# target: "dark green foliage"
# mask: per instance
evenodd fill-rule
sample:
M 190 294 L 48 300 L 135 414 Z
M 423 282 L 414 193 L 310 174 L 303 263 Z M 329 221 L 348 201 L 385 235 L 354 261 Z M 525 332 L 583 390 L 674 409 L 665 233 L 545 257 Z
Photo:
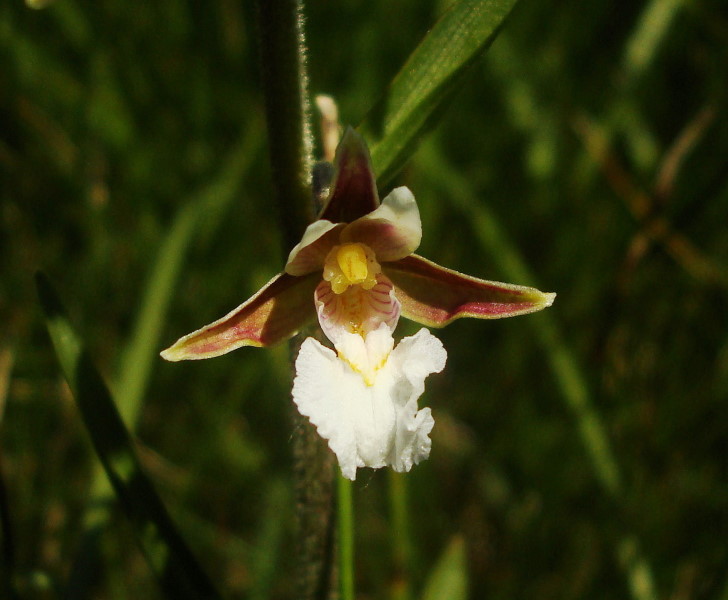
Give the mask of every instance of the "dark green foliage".
M 95 367 L 88 352 L 78 338 L 59 299 L 45 277 L 39 274 L 36 279 L 40 301 L 48 326 L 49 333 L 67 383 L 77 403 L 97 455 L 102 464 L 122 509 L 139 535 L 139 544 L 168 596 L 177 598 L 212 599 L 219 597 L 211 583 L 200 570 L 192 554 L 178 534 L 156 492 L 142 469 L 131 439 L 126 430 L 109 391 Z
M 436 418 L 432 457 L 407 476 L 411 543 L 404 558 L 393 549 L 387 473 L 362 471 L 353 489 L 357 508 L 357 590 L 363 597 L 385 598 L 405 580 L 417 598 L 438 559 L 463 538 L 471 598 L 497 599 L 644 598 L 621 567 L 634 535 L 661 598 L 722 599 L 728 592 L 728 401 L 728 121 L 725 117 L 728 15 L 720 2 L 566 2 L 522 1 L 485 57 L 475 62 L 438 125 L 392 182 L 412 188 L 423 215 L 422 255 L 473 275 L 537 286 L 560 294 L 547 314 L 490 322 L 459 321 L 439 333 L 450 355 L 445 373 L 430 380 L 424 400 Z M 40 12 L 13 0 L 0 3 L 0 422 L 3 553 L 20 597 L 55 598 L 72 582 L 95 598 L 157 598 L 160 592 L 129 525 L 115 504 L 106 510 L 90 569 L 78 562 L 99 502 L 108 503 L 94 452 L 50 346 L 33 286 L 33 272 L 43 269 L 60 292 L 96 366 L 106 378 L 146 471 L 188 546 L 225 597 L 291 598 L 293 506 L 290 480 L 291 430 L 286 349 L 243 349 L 215 360 L 177 364 L 153 360 L 149 371 L 135 362 L 236 306 L 278 271 L 283 263 L 268 164 L 252 2 L 143 2 L 59 0 Z M 357 0 L 311 3 L 306 9 L 311 92 L 336 96 L 344 124 L 359 124 L 449 2 Z M 618 474 L 614 485 L 599 465 L 579 401 L 599 422 Z M 177 281 L 169 298 L 152 284 L 167 277 Z

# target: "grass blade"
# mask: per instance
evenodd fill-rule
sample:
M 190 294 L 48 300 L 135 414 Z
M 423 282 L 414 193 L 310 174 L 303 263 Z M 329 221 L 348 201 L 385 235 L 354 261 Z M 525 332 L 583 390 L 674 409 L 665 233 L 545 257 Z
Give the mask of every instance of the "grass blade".
M 359 128 L 369 141 L 374 169 L 377 174 L 380 188 L 387 183 L 412 153 L 420 137 L 430 128 L 462 81 L 462 76 L 492 43 L 517 0 L 461 0 L 451 7 L 437 23 L 411 55 L 394 79 L 383 98 L 373 107 Z
M 260 522 L 250 565 L 250 572 L 254 574 L 254 579 L 248 594 L 248 600 L 267 600 L 273 596 L 275 586 L 280 570 L 280 555 L 285 546 L 288 529 L 291 522 L 292 491 L 289 482 L 275 477 L 269 484 L 265 494 L 267 507 Z
M 229 154 L 216 178 L 191 196 L 178 212 L 161 244 L 151 269 L 136 318 L 131 337 L 124 350 L 114 395 L 117 408 L 126 426 L 133 431 L 146 393 L 153 365 L 158 359 L 161 332 L 184 265 L 188 249 L 194 240 L 214 233 L 235 197 L 260 142 L 261 125 L 254 119 L 242 138 Z M 77 597 L 90 586 L 90 578 L 99 570 L 93 566 L 99 561 L 98 543 L 101 531 L 108 519 L 111 504 L 107 501 L 112 494 L 108 479 L 98 463 L 91 480 L 89 499 L 84 517 L 85 532 L 67 582 L 69 597 Z
M 165 592 L 170 598 L 219 598 L 218 594 L 175 528 L 161 500 L 141 468 L 130 436 L 125 428 L 109 391 L 72 326 L 59 299 L 45 276 L 39 273 L 36 281 L 41 304 L 46 317 L 49 333 L 64 375 L 73 394 L 92 442 L 124 511 L 132 523 L 143 553 Z
M 412 600 L 412 591 L 414 548 L 410 524 L 411 508 L 409 500 L 406 474 L 387 470 L 388 482 L 389 506 L 391 525 L 391 536 L 390 540 L 393 568 L 398 577 L 394 580 L 391 590 L 391 598 L 398 600 Z
M 151 269 L 131 338 L 124 351 L 115 394 L 117 405 L 125 423 L 130 427 L 134 426 L 147 387 L 152 366 L 158 359 L 161 333 L 187 254 L 187 250 L 201 228 L 205 228 L 205 221 L 216 220 L 210 229 L 216 228 L 239 190 L 243 175 L 248 170 L 260 140 L 260 128 L 256 120 L 230 154 L 216 178 L 191 197 L 178 212 L 159 248 L 158 254 Z
M 421 600 L 465 600 L 468 596 L 468 584 L 465 545 L 462 536 L 454 536 L 451 541 L 437 562 L 427 582 Z

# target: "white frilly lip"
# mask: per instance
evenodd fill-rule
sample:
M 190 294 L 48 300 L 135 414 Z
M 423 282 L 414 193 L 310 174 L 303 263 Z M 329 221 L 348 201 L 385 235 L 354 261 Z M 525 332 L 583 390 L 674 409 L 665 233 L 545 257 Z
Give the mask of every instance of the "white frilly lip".
M 337 344 L 339 355 L 312 338 L 304 340 L 296 362 L 296 375 L 293 388 L 293 399 L 300 412 L 309 419 L 337 457 L 344 477 L 354 481 L 357 468 L 391 466 L 395 471 L 404 472 L 429 456 L 431 445 L 429 434 L 434 424 L 429 408 L 418 409 L 418 399 L 424 390 L 424 380 L 429 374 L 441 371 L 445 367 L 446 353 L 440 341 L 423 328 L 413 336 L 405 338 L 394 349 L 390 330 L 382 323 L 378 329 L 369 333 L 365 338 L 357 334 L 346 333 Z

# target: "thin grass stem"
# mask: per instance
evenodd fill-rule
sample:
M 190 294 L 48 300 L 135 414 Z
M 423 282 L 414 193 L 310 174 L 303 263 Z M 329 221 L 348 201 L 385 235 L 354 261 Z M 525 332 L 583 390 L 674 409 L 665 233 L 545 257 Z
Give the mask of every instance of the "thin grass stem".
M 339 541 L 339 574 L 340 596 L 341 600 L 354 600 L 355 596 L 354 587 L 354 512 L 352 488 L 353 483 L 339 474 L 337 478 L 338 488 L 338 500 L 337 504 Z

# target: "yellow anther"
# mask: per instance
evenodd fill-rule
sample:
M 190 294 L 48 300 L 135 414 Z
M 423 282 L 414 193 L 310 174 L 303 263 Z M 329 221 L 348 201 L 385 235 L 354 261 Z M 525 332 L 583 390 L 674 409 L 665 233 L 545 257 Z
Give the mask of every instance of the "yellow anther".
M 381 272 L 381 268 L 377 262 L 372 250 L 362 243 L 349 243 L 338 246 L 334 246 L 325 259 L 323 273 L 323 278 L 331 283 L 331 287 L 335 294 L 342 294 L 351 286 L 358 286 L 365 290 L 371 290 L 377 283 L 377 275 Z
M 337 253 L 337 263 L 350 284 L 358 284 L 366 280 L 368 276 L 368 269 L 366 252 L 361 244 L 354 243 L 340 246 Z

